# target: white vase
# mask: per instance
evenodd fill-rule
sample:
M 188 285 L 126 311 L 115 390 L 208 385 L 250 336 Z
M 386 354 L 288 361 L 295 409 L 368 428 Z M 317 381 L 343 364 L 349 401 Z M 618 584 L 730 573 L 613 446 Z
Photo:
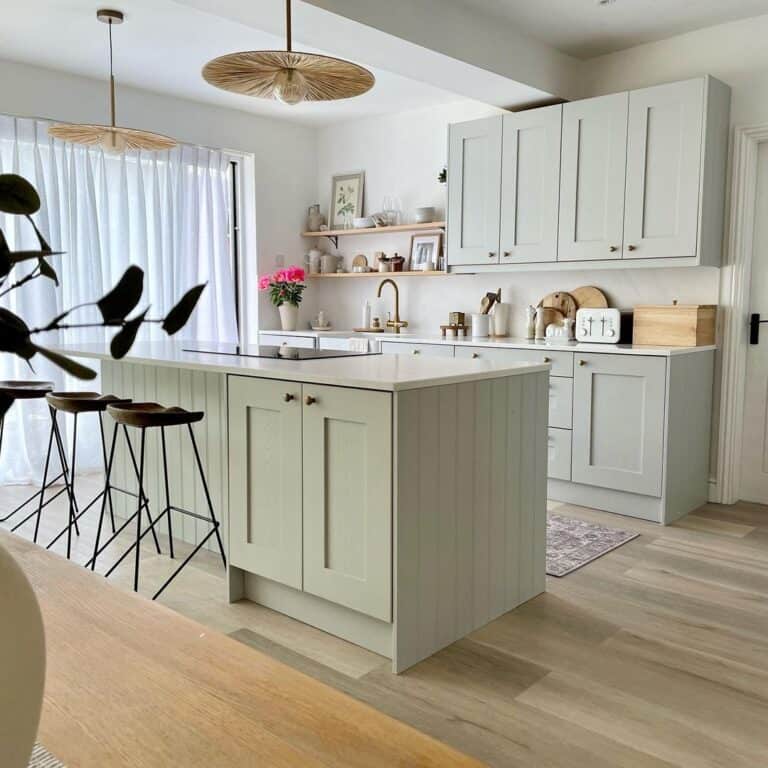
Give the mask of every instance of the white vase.
M 281 323 L 282 330 L 287 331 L 295 331 L 297 327 L 298 317 L 298 305 L 283 303 L 278 307 Z

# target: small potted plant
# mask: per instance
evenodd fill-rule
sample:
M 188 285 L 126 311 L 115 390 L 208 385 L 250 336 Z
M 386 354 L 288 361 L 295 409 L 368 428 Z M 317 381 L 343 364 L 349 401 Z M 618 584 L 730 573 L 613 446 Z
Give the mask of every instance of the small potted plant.
M 278 308 L 280 316 L 282 330 L 293 331 L 297 329 L 298 309 L 305 286 L 305 272 L 303 268 L 295 265 L 277 271 L 270 275 L 263 276 L 259 282 L 259 289 L 263 291 L 269 291 L 271 303 Z

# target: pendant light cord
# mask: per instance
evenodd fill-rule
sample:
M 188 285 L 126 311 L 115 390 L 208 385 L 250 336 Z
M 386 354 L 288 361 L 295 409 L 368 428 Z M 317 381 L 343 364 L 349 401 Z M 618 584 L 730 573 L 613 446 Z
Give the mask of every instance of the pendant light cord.
M 108 24 L 109 50 L 110 87 L 110 109 L 111 125 L 114 129 L 116 125 L 115 88 L 115 83 L 113 71 L 113 53 L 112 30 L 113 21 L 109 17 Z
M 291 0 L 286 0 L 286 33 L 287 43 L 286 47 L 288 52 L 292 52 L 292 36 L 291 9 Z

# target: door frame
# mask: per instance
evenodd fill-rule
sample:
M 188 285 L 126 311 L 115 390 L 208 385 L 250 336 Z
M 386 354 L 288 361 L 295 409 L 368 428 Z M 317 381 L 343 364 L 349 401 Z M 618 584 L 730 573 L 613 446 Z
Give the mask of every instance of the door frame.
M 716 483 L 710 494 L 711 501 L 727 504 L 734 503 L 739 500 L 747 353 L 748 349 L 747 331 L 749 311 L 757 186 L 758 155 L 760 144 L 768 142 L 768 124 L 735 128 L 731 166 L 732 170 L 728 224 L 728 242 L 726 256 L 721 272 L 719 304 L 723 308 L 722 343 Z

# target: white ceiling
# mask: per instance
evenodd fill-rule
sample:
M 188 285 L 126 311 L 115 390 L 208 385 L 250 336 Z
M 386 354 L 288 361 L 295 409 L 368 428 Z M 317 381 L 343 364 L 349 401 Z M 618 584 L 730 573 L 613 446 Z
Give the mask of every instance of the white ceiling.
M 670 37 L 686 32 L 735 20 L 768 14 L 768 0 L 614 0 L 604 5 L 595 0 L 461 0 L 465 5 L 515 25 L 518 29 L 566 53 L 581 58 L 589 58 L 640 44 Z
M 230 94 L 208 85 L 200 75 L 201 68 L 210 59 L 222 54 L 239 50 L 284 48 L 281 0 L 255 0 L 254 5 L 262 6 L 266 28 L 274 31 L 278 36 L 168 0 L 117 0 L 111 5 L 125 12 L 126 23 L 113 29 L 117 86 L 122 84 L 265 115 L 291 119 L 311 124 L 322 124 L 455 101 L 462 96 L 428 84 L 377 69 L 372 70 L 377 78 L 374 89 L 361 97 L 335 102 L 305 104 L 292 107 L 277 102 Z M 101 79 L 107 75 L 107 27 L 96 20 L 95 13 L 98 7 L 110 7 L 111 0 L 0 0 L 0 58 L 28 63 Z M 333 45 L 321 52 L 294 40 L 294 49 L 334 54 Z

